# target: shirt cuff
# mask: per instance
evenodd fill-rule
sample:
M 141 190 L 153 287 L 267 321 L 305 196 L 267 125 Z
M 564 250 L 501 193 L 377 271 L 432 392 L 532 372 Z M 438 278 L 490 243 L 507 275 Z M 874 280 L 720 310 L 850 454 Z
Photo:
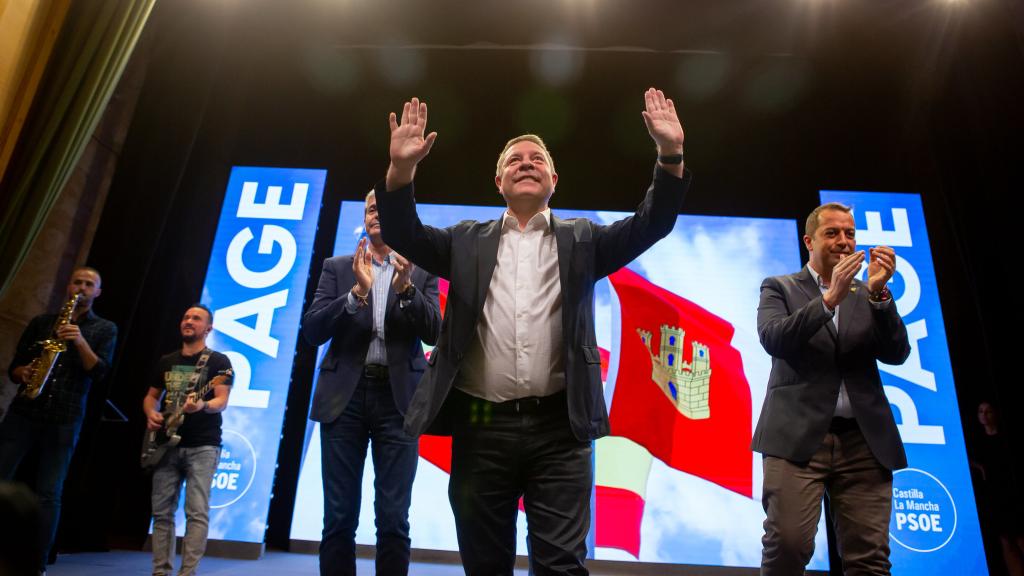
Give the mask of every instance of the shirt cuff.
M 352 291 L 348 291 L 345 306 L 346 311 L 353 314 L 357 312 L 359 305 L 358 299 L 353 295 Z

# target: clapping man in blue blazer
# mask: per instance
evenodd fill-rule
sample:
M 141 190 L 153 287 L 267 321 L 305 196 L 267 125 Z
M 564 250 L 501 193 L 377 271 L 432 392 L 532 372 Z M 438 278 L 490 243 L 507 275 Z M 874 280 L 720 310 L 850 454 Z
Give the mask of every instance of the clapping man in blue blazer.
M 421 343 L 436 344 L 440 323 L 437 277 L 412 264 L 383 243 L 375 193 L 366 196 L 364 218 L 365 238 L 361 239 L 354 255 L 332 257 L 325 260 L 315 298 L 302 320 L 302 334 L 312 346 L 332 341 L 321 365 L 310 416 L 320 423 L 324 496 L 324 527 L 320 550 L 321 575 L 355 575 L 355 534 L 359 517 L 363 469 L 368 443 L 372 443 L 372 458 L 375 476 L 376 574 L 407 575 L 410 557 L 408 510 L 418 457 L 418 440 L 403 431 L 403 417 L 427 364 Z

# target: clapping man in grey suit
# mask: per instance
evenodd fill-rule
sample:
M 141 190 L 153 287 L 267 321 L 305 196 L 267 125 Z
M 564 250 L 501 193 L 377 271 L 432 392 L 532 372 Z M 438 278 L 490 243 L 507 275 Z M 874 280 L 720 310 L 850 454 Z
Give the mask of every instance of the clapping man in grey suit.
M 892 472 L 908 464 L 892 411 L 884 393 L 877 363 L 902 364 L 910 353 L 907 331 L 886 285 L 896 270 L 896 258 L 893 249 L 883 246 L 871 248 L 867 282 L 856 279 L 867 256 L 856 248 L 854 219 L 849 208 L 834 202 L 817 207 L 808 217 L 803 240 L 810 256 L 807 267 L 794 274 L 768 278 L 762 283 L 757 327 L 762 345 L 773 359 L 766 397 L 752 443 L 752 449 L 763 454 L 763 505 L 768 517 L 764 524 L 762 575 L 801 575 L 812 554 L 823 494 L 828 494 L 845 575 L 889 574 L 889 525 L 891 509 Z

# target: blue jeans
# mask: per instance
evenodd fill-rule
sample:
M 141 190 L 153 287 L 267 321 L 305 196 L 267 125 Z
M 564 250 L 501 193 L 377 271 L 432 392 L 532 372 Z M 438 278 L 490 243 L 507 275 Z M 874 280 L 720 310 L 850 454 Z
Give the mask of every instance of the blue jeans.
M 42 422 L 11 411 L 0 425 L 0 479 L 9 480 L 13 479 L 20 463 L 29 451 L 35 451 L 39 459 L 34 479 L 34 488 L 40 502 L 43 538 L 40 570 L 44 568 L 55 538 L 59 520 L 63 485 L 79 435 L 82 421 L 66 424 L 55 424 Z
M 333 422 L 321 423 L 322 467 L 324 494 L 324 527 L 320 550 L 320 575 L 355 575 L 355 535 L 360 513 L 362 476 L 368 443 L 372 440 L 372 457 L 375 475 L 376 574 L 402 576 L 408 573 L 410 550 L 408 513 L 418 457 L 418 442 L 403 432 L 403 417 L 396 407 L 389 381 L 363 378 L 358 385 L 343 413 Z
M 177 447 L 169 449 L 154 472 L 152 491 L 153 530 L 152 539 L 154 576 L 170 575 L 173 571 L 173 561 L 175 553 L 175 518 L 183 480 L 186 486 L 185 503 L 186 527 L 182 545 L 182 562 L 178 574 L 182 576 L 194 574 L 206 548 L 209 519 L 209 499 L 212 480 L 219 461 L 220 446 L 200 446 L 196 447 Z

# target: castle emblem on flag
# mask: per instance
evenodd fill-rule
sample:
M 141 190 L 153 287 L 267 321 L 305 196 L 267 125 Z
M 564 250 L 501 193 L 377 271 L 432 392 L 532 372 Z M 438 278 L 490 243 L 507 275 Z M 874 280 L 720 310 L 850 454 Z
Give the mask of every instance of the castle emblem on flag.
M 651 348 L 651 332 L 638 328 L 637 332 L 649 352 L 652 363 L 652 372 L 651 377 L 679 412 L 686 417 L 695 420 L 710 418 L 709 392 L 711 372 L 708 347 L 696 341 L 691 342 L 692 355 L 691 362 L 684 362 L 682 354 L 685 331 L 679 328 L 666 325 L 661 325 L 660 354 L 656 357 Z

